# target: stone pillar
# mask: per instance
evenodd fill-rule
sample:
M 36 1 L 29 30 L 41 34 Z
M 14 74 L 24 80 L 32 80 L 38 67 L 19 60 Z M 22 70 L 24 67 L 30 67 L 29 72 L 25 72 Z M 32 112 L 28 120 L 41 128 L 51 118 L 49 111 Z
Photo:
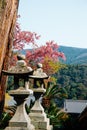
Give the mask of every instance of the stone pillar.
M 35 130 L 51 130 L 54 128 L 50 125 L 50 121 L 48 117 L 47 119 L 47 117 L 42 106 L 40 102 L 40 98 L 41 94 L 43 94 L 45 90 L 46 89 L 40 88 L 35 88 L 37 89 L 33 89 L 34 95 L 36 100 L 34 105 L 31 109 L 30 113 L 29 114 L 30 120 L 31 118 L 31 123 L 35 126 Z
M 31 121 L 29 117 L 26 112 L 25 107 L 25 100 L 28 96 L 30 92 L 26 90 L 23 88 L 21 89 L 23 90 L 17 89 L 18 90 L 13 90 L 9 91 L 9 94 L 14 97 L 14 98 L 17 103 L 17 108 L 16 112 L 12 118 L 9 122 L 9 126 L 5 128 L 7 129 L 4 130 L 35 130 L 34 126 L 31 124 Z

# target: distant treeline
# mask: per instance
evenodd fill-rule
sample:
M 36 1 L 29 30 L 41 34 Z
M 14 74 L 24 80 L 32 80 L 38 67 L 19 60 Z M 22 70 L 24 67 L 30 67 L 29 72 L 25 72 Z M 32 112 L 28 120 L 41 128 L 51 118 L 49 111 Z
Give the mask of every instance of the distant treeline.
M 61 69 L 62 70 L 57 71 L 59 72 L 54 75 L 57 80 L 57 83 L 59 87 L 63 87 L 65 89 L 67 96 L 68 99 L 76 99 L 87 100 L 87 65 L 66 65 L 66 67 Z

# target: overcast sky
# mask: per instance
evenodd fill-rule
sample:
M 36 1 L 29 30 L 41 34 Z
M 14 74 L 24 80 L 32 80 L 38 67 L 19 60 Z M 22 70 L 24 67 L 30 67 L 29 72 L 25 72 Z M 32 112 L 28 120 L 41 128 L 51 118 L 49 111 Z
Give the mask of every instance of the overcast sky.
M 40 46 L 41 45 L 45 44 L 48 41 L 54 40 L 59 45 L 70 46 L 74 47 L 87 48 L 87 0 L 20 0 L 19 5 L 18 14 L 22 15 L 19 21 L 21 25 L 22 30 L 25 30 L 35 32 L 39 35 L 41 35 L 41 37 L 39 41 L 38 41 Z

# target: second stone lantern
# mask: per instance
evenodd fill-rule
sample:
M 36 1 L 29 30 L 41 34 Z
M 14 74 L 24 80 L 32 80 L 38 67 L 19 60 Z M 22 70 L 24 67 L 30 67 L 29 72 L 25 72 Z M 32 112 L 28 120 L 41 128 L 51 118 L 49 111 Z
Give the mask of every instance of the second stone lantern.
M 46 90 L 45 88 L 44 79 L 48 79 L 49 78 L 45 72 L 44 74 L 42 67 L 43 67 L 41 63 L 39 63 L 37 64 L 37 68 L 33 73 L 33 75 L 29 75 L 29 79 L 30 78 L 34 80 L 33 88 L 32 88 L 36 101 L 35 99 L 35 103 L 34 105 L 31 109 L 29 115 L 30 118 L 32 123 L 35 127 L 35 130 L 51 130 L 54 128 L 50 125 L 50 121 L 48 117 L 47 119 L 46 112 L 45 114 L 44 109 L 41 104 L 41 99 L 40 101 L 41 97 L 42 94 L 43 96 L 43 92 L 44 94 Z M 38 87 L 38 83 L 39 81 L 39 85 Z

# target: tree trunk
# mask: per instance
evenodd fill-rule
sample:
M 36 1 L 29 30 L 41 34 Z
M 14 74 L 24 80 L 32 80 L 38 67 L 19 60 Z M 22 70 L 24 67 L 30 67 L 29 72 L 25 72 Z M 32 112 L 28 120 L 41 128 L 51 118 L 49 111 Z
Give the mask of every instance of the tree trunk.
M 2 69 L 3 69 L 7 70 L 9 65 L 9 61 L 11 56 L 12 51 L 12 47 L 14 34 L 14 30 L 16 19 L 18 7 L 19 0 L 0 0 L 0 116 L 1 118 L 1 114 L 4 106 L 5 95 L 6 85 L 5 87 L 6 81 L 6 75 L 5 77 L 2 73 Z

